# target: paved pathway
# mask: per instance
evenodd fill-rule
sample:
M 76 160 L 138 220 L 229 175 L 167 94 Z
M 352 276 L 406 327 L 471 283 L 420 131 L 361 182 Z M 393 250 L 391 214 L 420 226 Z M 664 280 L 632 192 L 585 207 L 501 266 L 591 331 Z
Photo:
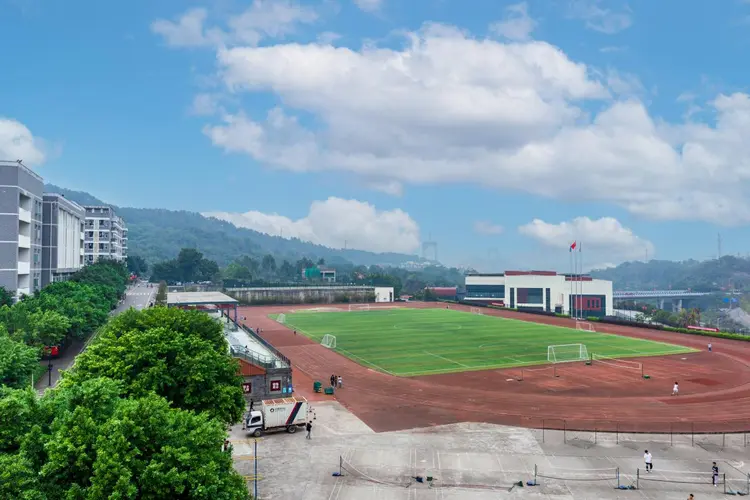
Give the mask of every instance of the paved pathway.
M 73 341 L 67 345 L 60 357 L 52 360 L 53 365 L 51 375 L 47 373 L 39 380 L 35 384 L 37 391 L 41 394 L 50 386 L 54 387 L 57 383 L 60 377 L 60 371 L 68 369 L 73 363 L 76 356 L 85 348 L 85 342 L 81 341 Z M 148 307 L 148 305 L 157 292 L 157 286 L 150 288 L 144 284 L 137 284 L 127 289 L 125 299 L 110 314 L 114 316 L 123 312 L 132 307 L 138 310 Z M 50 361 L 42 360 L 40 364 L 47 366 Z

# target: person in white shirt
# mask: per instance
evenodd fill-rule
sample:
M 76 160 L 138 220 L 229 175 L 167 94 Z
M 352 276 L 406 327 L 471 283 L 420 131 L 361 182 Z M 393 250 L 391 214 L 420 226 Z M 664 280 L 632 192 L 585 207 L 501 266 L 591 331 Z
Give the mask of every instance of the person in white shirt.
M 712 352 L 712 343 L 708 343 L 708 352 Z
M 675 382 L 673 388 L 672 396 L 677 395 L 679 394 L 679 387 L 678 382 Z
M 653 468 L 652 457 L 651 452 L 650 454 L 648 450 L 645 450 L 644 457 L 644 459 L 646 467 L 646 472 L 650 472 Z

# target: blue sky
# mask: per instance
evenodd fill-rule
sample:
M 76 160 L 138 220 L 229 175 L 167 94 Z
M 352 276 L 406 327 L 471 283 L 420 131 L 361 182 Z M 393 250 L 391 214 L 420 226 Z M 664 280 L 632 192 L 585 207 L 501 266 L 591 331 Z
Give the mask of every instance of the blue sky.
M 724 253 L 744 253 L 748 245 L 750 166 L 750 105 L 744 61 L 749 45 L 750 2 L 559 0 L 517 2 L 448 0 L 193 1 L 127 2 L 0 0 L 0 38 L 4 76 L 0 81 L 0 159 L 23 158 L 51 183 L 89 192 L 118 205 L 213 212 L 237 224 L 327 244 L 377 250 L 415 251 L 428 235 L 438 242 L 442 261 L 491 269 L 566 266 L 569 240 L 582 240 L 591 267 L 642 258 L 710 258 L 717 254 L 717 233 L 721 232 Z

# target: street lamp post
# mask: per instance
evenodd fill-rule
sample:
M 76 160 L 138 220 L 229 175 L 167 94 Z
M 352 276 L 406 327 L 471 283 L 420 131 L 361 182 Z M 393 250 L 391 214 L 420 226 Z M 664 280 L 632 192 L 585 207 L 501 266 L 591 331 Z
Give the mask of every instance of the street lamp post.
M 48 367 L 48 386 L 51 387 L 51 377 L 53 366 L 52 362 L 51 353 L 48 359 L 49 360 Z

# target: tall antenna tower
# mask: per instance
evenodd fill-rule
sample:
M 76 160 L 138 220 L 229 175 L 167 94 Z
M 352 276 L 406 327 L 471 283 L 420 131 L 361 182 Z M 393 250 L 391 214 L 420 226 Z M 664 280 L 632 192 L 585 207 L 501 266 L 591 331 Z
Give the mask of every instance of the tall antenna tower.
M 716 258 L 721 259 L 722 255 L 722 243 L 721 234 L 719 233 L 718 232 L 717 237 L 718 257 Z
M 432 240 L 431 233 L 428 236 L 428 240 L 422 243 L 422 258 L 424 259 L 436 261 L 438 260 L 437 242 Z

